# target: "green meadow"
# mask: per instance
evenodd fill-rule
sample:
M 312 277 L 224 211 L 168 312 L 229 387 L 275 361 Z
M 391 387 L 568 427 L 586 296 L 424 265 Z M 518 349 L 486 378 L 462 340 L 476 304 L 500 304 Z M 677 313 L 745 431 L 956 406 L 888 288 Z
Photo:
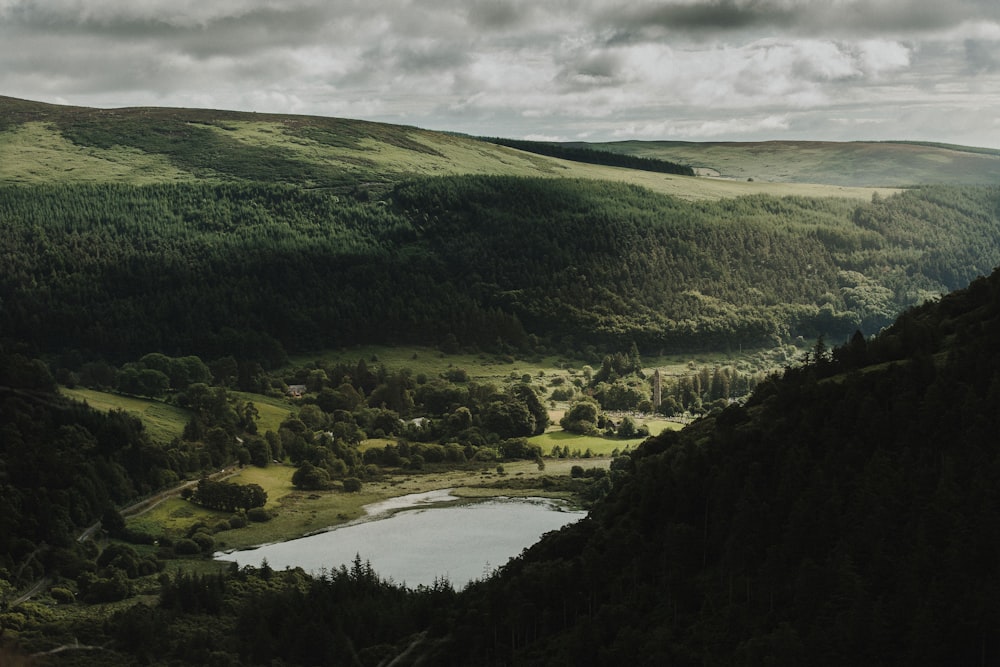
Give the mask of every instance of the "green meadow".
M 689 200 L 713 200 L 758 194 L 830 197 L 869 200 L 875 191 L 888 195 L 892 190 L 868 187 L 887 183 L 874 172 L 869 180 L 830 183 L 829 175 L 815 170 L 816 182 L 805 182 L 746 164 L 752 159 L 743 156 L 740 168 L 733 167 L 731 154 L 713 148 L 677 153 L 678 161 L 703 166 L 702 173 L 721 174 L 758 172 L 759 179 L 690 177 L 567 161 L 508 148 L 469 137 L 398 126 L 343 119 L 182 109 L 143 108 L 103 110 L 63 107 L 0 97 L 0 184 L 107 183 L 137 184 L 239 180 L 292 183 L 312 188 L 384 187 L 414 177 L 476 174 L 602 180 L 638 185 Z M 622 145 L 611 146 L 616 150 L 645 155 L 670 157 L 660 145 Z M 767 160 L 783 165 L 804 151 L 790 144 Z M 816 158 L 843 153 L 834 145 L 823 148 Z M 938 148 L 922 147 L 922 153 L 956 154 Z
M 153 440 L 159 443 L 167 443 L 182 434 L 185 425 L 190 419 L 190 413 L 185 409 L 155 400 L 116 394 L 78 387 L 71 389 L 61 386 L 60 391 L 66 396 L 86 403 L 92 408 L 105 411 L 122 410 L 141 419 Z

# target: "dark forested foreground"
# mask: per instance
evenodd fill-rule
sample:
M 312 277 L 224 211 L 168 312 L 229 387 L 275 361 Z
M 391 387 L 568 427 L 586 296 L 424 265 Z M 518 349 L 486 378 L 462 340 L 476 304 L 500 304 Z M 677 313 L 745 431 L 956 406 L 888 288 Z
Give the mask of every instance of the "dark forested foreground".
M 940 300 L 908 312 L 876 339 L 858 336 L 832 351 L 817 343 L 810 362 L 762 384 L 745 406 L 734 405 L 679 432 L 653 437 L 618 464 L 611 494 L 581 522 L 544 538 L 489 579 L 456 593 L 445 583 L 409 592 L 383 581 L 363 563 L 309 579 L 300 572 L 242 569 L 224 576 L 168 575 L 161 577 L 159 596 L 97 621 L 80 621 L 59 631 L 97 649 L 64 651 L 46 658 L 51 664 L 374 665 L 602 664 L 695 665 L 996 664 L 1000 657 L 1000 492 L 996 484 L 1000 468 L 995 435 L 1000 424 L 1000 272 Z
M 594 182 L 496 177 L 444 177 L 402 183 L 378 200 L 282 185 L 238 184 L 30 186 L 3 189 L 0 198 L 0 337 L 27 343 L 32 354 L 68 353 L 67 367 L 98 359 L 122 363 L 152 352 L 196 354 L 208 360 L 230 355 L 271 368 L 283 363 L 286 353 L 371 342 L 438 344 L 447 338 L 470 348 L 579 351 L 589 345 L 619 350 L 634 341 L 645 352 L 768 346 L 800 336 L 842 341 L 858 329 L 870 335 L 922 297 L 958 288 L 1000 263 L 997 188 L 926 188 L 860 205 L 849 201 L 759 197 L 693 204 L 631 186 Z

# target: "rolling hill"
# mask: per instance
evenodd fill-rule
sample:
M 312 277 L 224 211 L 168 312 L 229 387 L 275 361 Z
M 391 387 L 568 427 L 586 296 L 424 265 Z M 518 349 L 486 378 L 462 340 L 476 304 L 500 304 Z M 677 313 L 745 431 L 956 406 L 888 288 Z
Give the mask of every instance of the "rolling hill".
M 138 184 L 191 182 L 196 180 L 285 182 L 308 188 L 328 188 L 340 191 L 356 188 L 380 190 L 403 179 L 418 176 L 482 174 L 553 178 L 583 178 L 631 183 L 686 199 L 710 199 L 756 194 L 847 197 L 869 199 L 874 189 L 823 185 L 824 181 L 813 183 L 751 183 L 717 179 L 696 179 L 560 160 L 506 148 L 476 139 L 414 128 L 343 119 L 189 109 L 157 108 L 100 109 L 62 106 L 0 97 L 0 183 L 25 184 L 50 183 L 121 183 Z
M 750 182 L 686 176 L 562 160 L 462 137 L 411 128 L 340 119 L 166 108 L 96 109 L 58 106 L 1 98 L 0 108 L 0 255 L 6 270 L 0 285 L 0 336 L 27 343 L 38 353 L 128 360 L 156 350 L 216 359 L 229 354 L 273 366 L 292 353 L 363 343 L 438 343 L 452 336 L 460 345 L 494 349 L 620 349 L 634 342 L 646 351 L 715 350 L 778 345 L 822 336 L 843 341 L 857 329 L 873 334 L 909 305 L 963 286 L 1000 263 L 997 187 L 932 186 L 902 192 L 831 185 Z M 898 153 L 900 145 L 884 144 L 867 157 L 838 158 L 839 169 L 865 174 Z
M 641 157 L 669 160 L 691 165 L 699 174 L 741 181 L 752 180 L 780 183 L 817 183 L 848 187 L 867 186 L 900 187 L 925 184 L 994 184 L 1000 181 L 1000 151 L 970 147 L 916 142 L 821 142 L 801 141 L 739 142 L 707 142 L 627 141 L 596 144 L 569 144 Z

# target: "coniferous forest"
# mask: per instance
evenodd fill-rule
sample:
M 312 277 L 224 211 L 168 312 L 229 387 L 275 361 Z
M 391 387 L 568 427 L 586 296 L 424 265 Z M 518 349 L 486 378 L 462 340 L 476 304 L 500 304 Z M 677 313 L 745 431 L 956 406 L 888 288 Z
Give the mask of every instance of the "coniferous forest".
M 4 315 L 0 335 L 30 343 L 37 353 L 75 353 L 120 362 L 154 351 L 214 358 L 231 355 L 277 367 L 285 354 L 367 342 L 435 344 L 451 333 L 461 345 L 531 347 L 541 339 L 552 346 L 596 345 L 616 349 L 629 340 L 646 352 L 770 345 L 799 336 L 842 341 L 858 330 L 871 335 L 924 297 L 956 289 L 1000 262 L 1000 232 L 994 219 L 1000 195 L 995 188 L 925 188 L 865 204 L 846 201 L 759 197 L 693 204 L 626 185 L 501 177 L 448 177 L 401 183 L 376 202 L 281 185 L 72 185 L 6 188 L 0 198 L 0 254 L 7 278 L 0 287 Z
M 722 198 L 679 198 L 625 182 L 496 173 L 427 173 L 378 167 L 370 142 L 393 154 L 447 162 L 444 146 L 404 128 L 323 119 L 256 117 L 282 139 L 271 148 L 247 142 L 249 115 L 198 112 L 65 110 L 0 98 L 0 146 L 17 132 L 55 132 L 73 151 L 158 160 L 166 175 L 143 180 L 54 178 L 0 185 L 0 662 L 52 665 L 984 665 L 1000 663 L 1000 452 L 996 443 L 1000 405 L 1000 190 L 995 186 L 919 186 L 867 199 L 758 195 Z M 606 469 L 579 470 L 552 485 L 588 502 L 588 517 L 551 534 L 462 591 L 445 580 L 412 589 L 395 583 L 361 560 L 320 574 L 260 567 L 203 568 L 224 532 L 271 520 L 264 487 L 225 481 L 228 468 L 293 465 L 290 484 L 305 492 L 356 493 L 391 469 L 415 475 L 425 466 L 489 465 L 502 475 L 504 461 L 546 462 L 529 440 L 553 423 L 529 376 L 498 387 L 454 368 L 430 378 L 363 360 L 292 365 L 289 358 L 374 342 L 507 357 L 552 354 L 605 362 L 557 391 L 578 399 L 560 422 L 567 432 L 615 431 L 602 410 L 627 410 L 647 401 L 640 355 L 802 346 L 806 357 L 764 378 L 704 368 L 698 391 L 678 380 L 678 410 L 698 404 L 695 422 L 615 453 Z M 169 489 L 217 517 L 177 535 L 138 531 L 122 514 Z M 64 395 L 75 386 L 149 399 L 182 424 L 172 432 L 120 409 L 98 410 Z M 338 160 L 302 160 L 288 138 L 337 151 Z M 267 432 L 257 431 L 267 398 L 289 407 Z M 607 157 L 569 151 L 559 158 L 599 163 Z

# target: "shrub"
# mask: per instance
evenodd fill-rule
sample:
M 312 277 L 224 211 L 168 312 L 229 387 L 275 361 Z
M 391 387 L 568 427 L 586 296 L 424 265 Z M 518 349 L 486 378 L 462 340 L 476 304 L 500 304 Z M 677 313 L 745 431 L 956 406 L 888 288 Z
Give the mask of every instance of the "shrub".
M 215 542 L 214 538 L 206 532 L 199 532 L 194 534 L 191 538 L 198 546 L 202 552 L 209 553 L 214 550 Z
M 53 587 L 50 591 L 51 596 L 58 604 L 69 604 L 75 602 L 75 594 L 70 589 L 63 587 Z
M 263 508 L 257 507 L 259 508 L 252 508 L 247 511 L 247 517 L 249 521 L 256 522 L 264 522 L 268 521 L 272 518 L 269 512 Z
M 125 528 L 119 535 L 119 538 L 133 544 L 151 545 L 155 543 L 155 538 L 151 535 L 147 533 L 129 528 Z
M 355 477 L 348 477 L 343 480 L 343 486 L 345 492 L 360 492 L 362 488 L 362 484 L 361 480 Z
M 178 555 L 192 555 L 199 554 L 201 550 L 197 542 L 188 538 L 183 538 L 176 541 L 173 547 L 174 551 Z
M 0 614 L 0 627 L 2 627 L 13 630 L 22 630 L 27 621 L 27 617 L 23 614 L 18 612 L 9 612 Z

